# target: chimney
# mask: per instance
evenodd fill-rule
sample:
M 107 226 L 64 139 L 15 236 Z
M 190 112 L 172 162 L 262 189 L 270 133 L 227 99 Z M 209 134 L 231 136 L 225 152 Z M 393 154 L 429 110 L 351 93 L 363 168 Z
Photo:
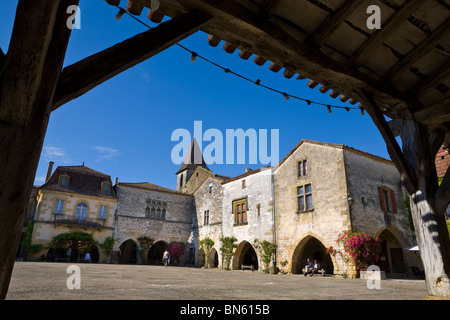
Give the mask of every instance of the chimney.
M 115 185 L 118 185 L 118 177 L 116 177 L 115 180 Z
M 50 177 L 52 173 L 52 170 L 54 163 L 53 161 L 50 161 L 48 167 L 48 169 L 45 181 L 49 181 L 48 180 Z

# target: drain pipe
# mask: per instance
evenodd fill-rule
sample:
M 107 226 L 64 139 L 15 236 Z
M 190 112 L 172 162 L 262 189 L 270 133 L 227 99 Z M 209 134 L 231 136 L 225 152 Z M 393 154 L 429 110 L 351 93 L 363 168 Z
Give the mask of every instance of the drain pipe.
M 272 201 L 272 213 L 273 225 L 272 223 L 273 231 L 273 242 L 275 246 L 272 263 L 272 269 L 274 274 L 278 273 L 277 267 L 276 264 L 276 255 L 277 251 L 276 234 L 275 214 L 275 200 L 274 181 L 274 169 L 272 166 L 271 171 L 271 181 Z

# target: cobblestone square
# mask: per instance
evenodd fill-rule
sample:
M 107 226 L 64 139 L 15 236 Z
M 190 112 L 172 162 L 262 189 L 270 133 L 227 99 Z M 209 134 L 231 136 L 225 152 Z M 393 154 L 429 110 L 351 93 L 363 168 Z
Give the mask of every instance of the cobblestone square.
M 422 300 L 428 296 L 424 280 L 382 280 L 380 289 L 368 289 L 366 280 L 316 276 L 311 277 L 295 274 L 265 274 L 261 272 L 213 269 L 206 269 L 186 267 L 137 265 L 99 264 L 77 264 L 80 268 L 80 289 L 68 289 L 67 280 L 72 274 L 67 272 L 67 268 L 73 264 L 65 263 L 33 262 L 16 262 L 6 300 Z

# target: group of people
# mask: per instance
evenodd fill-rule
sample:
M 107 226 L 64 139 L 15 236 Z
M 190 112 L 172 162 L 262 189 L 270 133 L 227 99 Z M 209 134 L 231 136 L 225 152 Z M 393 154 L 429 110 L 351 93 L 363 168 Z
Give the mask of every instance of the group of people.
M 304 276 L 307 276 L 308 274 L 312 277 L 314 274 L 315 273 L 321 269 L 321 267 L 317 260 L 311 261 L 308 257 L 307 262 L 307 264 L 304 269 L 303 274 L 304 272 Z

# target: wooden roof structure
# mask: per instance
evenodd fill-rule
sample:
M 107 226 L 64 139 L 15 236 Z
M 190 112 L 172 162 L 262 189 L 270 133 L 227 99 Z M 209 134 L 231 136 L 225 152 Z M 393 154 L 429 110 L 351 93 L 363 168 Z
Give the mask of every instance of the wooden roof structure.
M 368 108 L 367 101 L 361 92 L 361 88 L 370 95 L 369 100 L 379 107 L 383 114 L 394 120 L 405 115 L 405 110 L 432 132 L 439 131 L 445 134 L 444 145 L 450 146 L 450 0 L 258 0 L 224 1 L 206 0 L 160 0 L 158 9 L 152 11 L 152 0 L 106 0 L 111 5 L 126 5 L 126 10 L 135 15 L 141 15 L 144 9 L 149 9 L 148 16 L 153 22 L 160 23 L 164 16 L 175 17 L 194 10 L 198 10 L 214 18 L 202 26 L 201 30 L 209 34 L 209 45 L 218 46 L 223 39 L 223 50 L 231 54 L 239 52 L 238 56 L 243 59 L 251 59 L 259 65 L 267 65 L 272 72 L 281 72 L 285 78 L 310 79 L 307 85 L 342 101 Z M 367 10 L 370 5 L 377 5 L 381 10 L 381 29 L 369 29 L 366 24 L 371 15 Z M 391 122 L 391 128 L 395 128 L 395 122 Z

